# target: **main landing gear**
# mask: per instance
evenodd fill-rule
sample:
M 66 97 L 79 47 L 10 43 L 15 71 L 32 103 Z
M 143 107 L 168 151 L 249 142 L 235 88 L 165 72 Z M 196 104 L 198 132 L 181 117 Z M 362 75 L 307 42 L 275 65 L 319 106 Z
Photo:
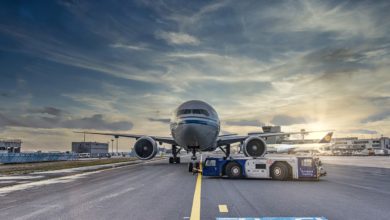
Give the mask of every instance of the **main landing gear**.
M 177 149 L 177 146 L 176 145 L 172 145 L 172 153 L 173 157 L 169 157 L 169 163 L 171 164 L 173 163 L 180 164 L 180 157 L 179 157 L 176 155 L 180 152 L 181 148 Z

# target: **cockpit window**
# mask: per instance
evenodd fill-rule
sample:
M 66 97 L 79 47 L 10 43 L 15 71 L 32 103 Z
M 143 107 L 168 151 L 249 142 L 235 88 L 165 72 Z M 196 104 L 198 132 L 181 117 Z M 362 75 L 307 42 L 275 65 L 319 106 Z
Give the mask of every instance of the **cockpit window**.
M 191 109 L 182 109 L 178 111 L 177 113 L 178 117 L 180 115 L 187 114 L 191 114 Z
M 192 112 L 194 114 L 201 114 L 207 116 L 209 116 L 209 114 L 206 110 L 202 109 L 193 109 Z
M 177 116 L 185 114 L 198 114 L 202 115 L 209 116 L 209 114 L 207 110 L 201 109 L 182 109 L 177 112 Z

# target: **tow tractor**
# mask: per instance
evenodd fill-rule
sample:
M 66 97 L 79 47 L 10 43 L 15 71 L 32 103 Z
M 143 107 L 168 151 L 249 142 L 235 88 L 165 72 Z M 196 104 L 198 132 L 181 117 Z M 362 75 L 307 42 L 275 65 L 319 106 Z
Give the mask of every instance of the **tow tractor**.
M 193 169 L 196 171 L 201 171 L 203 176 L 218 177 L 222 177 L 226 176 L 230 178 L 263 178 L 279 180 L 319 180 L 320 176 L 325 176 L 326 172 L 322 167 L 321 162 L 318 158 L 307 156 L 265 156 L 267 157 L 255 158 L 240 158 L 234 159 L 230 157 L 226 158 L 209 157 L 205 159 L 201 170 Z

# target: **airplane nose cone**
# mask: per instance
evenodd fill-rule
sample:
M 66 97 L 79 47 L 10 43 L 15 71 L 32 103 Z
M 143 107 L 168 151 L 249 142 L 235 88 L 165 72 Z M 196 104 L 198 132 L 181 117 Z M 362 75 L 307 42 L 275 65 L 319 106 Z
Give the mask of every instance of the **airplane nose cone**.
M 207 149 L 214 146 L 219 131 L 218 127 L 211 123 L 206 120 L 192 119 L 185 119 L 178 122 L 173 128 L 173 132 L 175 137 L 175 141 L 182 147 L 198 147 L 201 149 Z
M 199 127 L 198 129 L 195 125 L 189 124 L 182 126 L 182 137 L 185 141 L 187 144 L 187 146 L 199 146 Z

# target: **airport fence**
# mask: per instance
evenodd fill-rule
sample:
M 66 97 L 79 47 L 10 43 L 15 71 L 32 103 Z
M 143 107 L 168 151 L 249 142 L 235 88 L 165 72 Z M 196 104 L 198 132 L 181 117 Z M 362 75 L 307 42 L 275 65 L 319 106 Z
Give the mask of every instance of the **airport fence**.
M 57 161 L 77 160 L 78 159 L 78 155 L 74 153 L 0 153 L 0 163 L 4 164 L 15 163 L 23 163 L 36 162 Z

